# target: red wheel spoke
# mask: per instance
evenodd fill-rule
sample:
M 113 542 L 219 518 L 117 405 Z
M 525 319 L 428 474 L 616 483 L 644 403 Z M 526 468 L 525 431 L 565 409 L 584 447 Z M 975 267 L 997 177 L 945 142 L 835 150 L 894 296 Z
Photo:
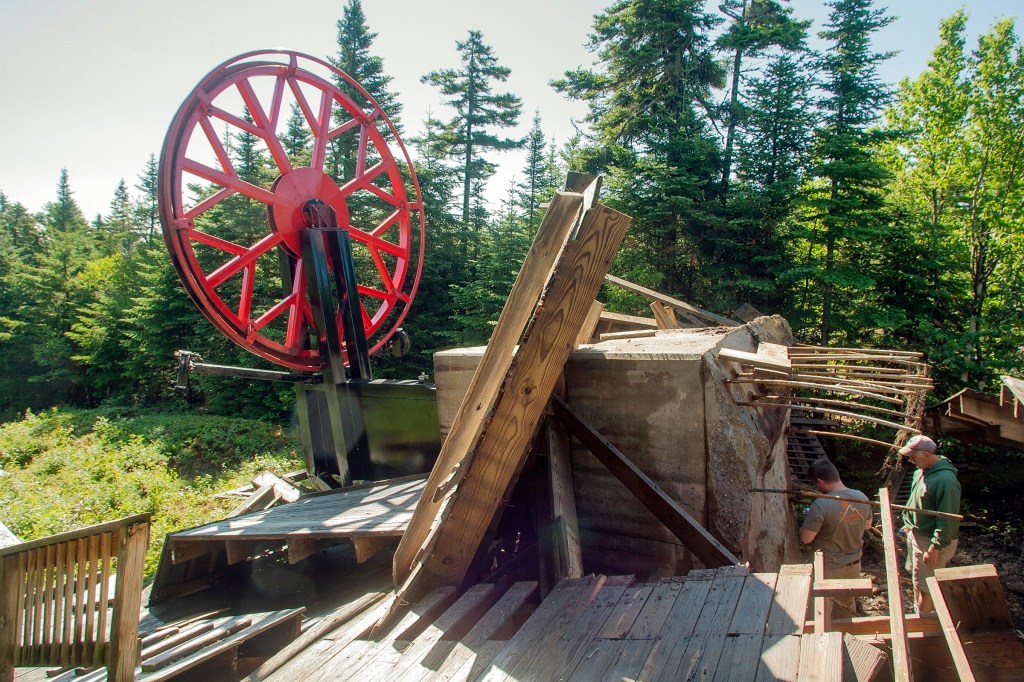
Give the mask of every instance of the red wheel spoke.
M 280 234 L 271 233 L 261 239 L 244 253 L 240 254 L 217 269 L 207 277 L 207 282 L 210 287 L 215 288 L 229 279 L 240 270 L 250 265 L 259 257 L 281 242 Z
M 224 188 L 204 200 L 191 209 L 184 213 L 184 218 L 191 220 L 200 215 L 225 199 L 235 194 L 236 190 L 229 188 Z
M 290 294 L 270 308 L 258 318 L 249 323 L 247 337 L 253 338 L 257 332 L 275 319 L 284 311 L 296 306 L 297 298 L 295 294 Z M 291 320 L 289 320 L 289 328 L 291 325 Z
M 362 296 L 366 296 L 379 299 L 388 303 L 393 303 L 397 297 L 394 293 L 380 290 L 362 285 L 357 285 L 358 293 Z
M 371 184 L 373 180 L 391 168 L 394 164 L 394 159 L 384 159 L 376 164 L 367 171 L 363 173 L 358 173 L 348 182 L 340 188 L 342 195 L 346 197 L 361 189 L 365 189 L 372 191 L 379 189 Z M 397 201 L 393 195 L 385 195 L 391 204 L 397 205 Z
M 297 260 L 293 277 L 292 291 L 289 297 L 294 303 L 289 315 L 286 331 L 285 345 L 290 348 L 295 348 L 299 346 L 304 312 L 302 305 L 306 282 L 303 260 Z
M 203 115 L 198 119 L 207 140 L 214 152 L 224 172 L 232 175 L 236 175 L 228 153 L 224 147 L 214 128 L 212 123 L 207 115 Z
M 276 131 L 282 108 L 282 101 L 285 81 L 285 77 L 283 73 L 279 73 L 275 78 L 275 83 L 274 94 L 272 99 L 271 110 L 270 130 Z
M 390 292 L 394 290 L 394 285 L 391 274 L 380 255 L 379 249 L 370 249 L 371 256 L 377 269 L 382 281 Z
M 351 238 L 373 250 L 380 250 L 396 256 L 401 256 L 406 253 L 406 249 L 399 245 L 380 238 L 372 234 L 353 228 L 348 228 Z
M 182 163 L 182 167 L 185 171 L 226 188 L 230 188 L 250 198 L 266 204 L 270 204 L 275 200 L 272 192 L 247 182 L 235 175 L 230 175 L 189 159 L 185 159 Z
M 249 248 L 192 228 L 186 228 L 181 231 L 187 239 L 230 253 L 237 255 L 245 253 Z
M 249 264 L 244 269 L 239 305 L 237 315 L 242 324 L 248 324 L 252 308 L 253 289 L 255 274 L 255 269 L 253 264 Z
M 243 100 L 259 131 L 257 134 L 264 139 L 275 163 L 282 174 L 289 172 L 292 168 L 291 163 L 272 125 L 272 120 L 265 112 L 248 79 L 242 79 L 237 82 L 236 86 Z
M 263 137 L 263 130 L 254 122 L 250 122 L 223 109 L 212 104 L 207 104 L 207 108 L 208 114 L 225 122 L 233 126 L 258 137 Z

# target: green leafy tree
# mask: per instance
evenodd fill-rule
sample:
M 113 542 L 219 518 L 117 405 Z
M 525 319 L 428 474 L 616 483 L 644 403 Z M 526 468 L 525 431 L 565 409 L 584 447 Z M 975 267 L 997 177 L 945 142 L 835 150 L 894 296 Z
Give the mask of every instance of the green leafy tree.
M 484 156 L 488 151 L 503 151 L 521 147 L 520 139 L 501 137 L 497 131 L 516 126 L 521 109 L 521 99 L 510 93 L 494 93 L 494 84 L 507 81 L 511 70 L 499 65 L 491 47 L 484 43 L 481 32 L 471 30 L 466 41 L 456 42 L 461 61 L 461 68 L 432 71 L 423 77 L 422 81 L 438 87 L 456 113 L 449 123 L 451 146 L 450 155 L 461 159 L 459 174 L 462 181 L 462 222 L 470 232 L 474 256 L 478 255 L 480 233 L 487 217 L 482 195 L 483 184 L 494 174 L 495 165 Z M 468 253 L 467 245 L 463 245 L 463 255 Z

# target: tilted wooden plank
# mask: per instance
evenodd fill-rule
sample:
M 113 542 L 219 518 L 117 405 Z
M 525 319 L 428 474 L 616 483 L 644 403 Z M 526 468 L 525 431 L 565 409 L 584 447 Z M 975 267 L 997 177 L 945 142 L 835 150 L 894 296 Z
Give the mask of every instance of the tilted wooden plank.
M 557 395 L 553 395 L 550 400 L 556 415 L 596 458 L 614 475 L 705 565 L 714 567 L 737 564 L 739 560 L 695 519 L 612 444 L 571 409 L 569 405 Z
M 892 639 L 894 678 L 896 682 L 910 682 L 913 678 L 908 647 L 901 592 L 899 586 L 899 575 L 897 559 L 895 534 L 890 504 L 889 488 L 879 488 L 880 510 L 880 520 L 882 528 L 890 622 L 890 631 Z
M 599 205 L 587 212 L 577 238 L 566 244 L 553 271 L 550 285 L 537 309 L 526 337 L 520 345 L 487 428 L 470 459 L 465 477 L 448 499 L 436 525 L 432 528 L 424 545 L 424 554 L 420 560 L 421 572 L 411 574 L 399 592 L 406 599 L 412 599 L 435 584 L 455 584 L 462 580 L 496 515 L 510 493 L 525 461 L 550 395 L 572 348 L 572 343 L 630 222 L 627 216 Z
M 556 535 L 555 555 L 560 559 L 558 569 L 565 574 L 557 575 L 556 585 L 562 579 L 583 577 L 582 551 L 579 536 L 579 527 L 572 476 L 569 436 L 556 420 L 548 419 L 546 421 L 552 517 L 559 521 L 561 532 Z
M 929 576 L 926 581 L 933 603 L 935 612 L 942 627 L 942 631 L 947 643 L 961 682 L 974 682 L 975 678 L 965 651 L 958 628 L 958 623 L 954 619 L 946 602 L 945 596 L 937 579 L 933 576 Z
M 723 645 L 717 668 L 706 678 L 717 682 L 751 682 L 756 675 L 762 651 L 763 634 L 746 633 L 727 636 Z
M 464 459 L 476 443 L 505 376 L 512 362 L 514 350 L 541 294 L 549 279 L 552 268 L 583 204 L 583 194 L 558 192 L 552 199 L 517 278 L 503 308 L 483 356 L 457 413 L 448 437 L 443 444 L 420 501 L 394 557 L 394 574 L 396 586 L 405 581 L 439 511 L 440 503 L 434 500 L 434 491 Z
M 604 304 L 599 301 L 593 301 L 576 340 L 576 346 L 589 343 L 593 337 L 602 315 Z
M 833 682 L 843 679 L 843 667 L 842 634 L 835 632 L 822 632 L 804 636 L 800 650 L 800 664 L 797 678 L 802 682 Z
M 746 351 L 724 348 L 719 350 L 718 356 L 719 360 L 726 360 L 745 365 L 749 365 L 758 368 L 784 372 L 789 373 L 791 369 L 791 364 L 788 359 L 782 359 L 772 356 L 760 353 L 754 353 Z
M 869 682 L 880 678 L 887 666 L 887 658 L 884 653 L 864 640 L 849 634 L 843 633 L 843 682 Z
M 247 615 L 229 619 L 222 624 L 212 628 L 158 654 L 149 657 L 143 661 L 141 666 L 144 673 L 155 671 L 167 666 L 172 662 L 194 653 L 221 639 L 247 628 L 253 623 L 252 618 Z
M 674 298 L 609 274 L 604 279 L 620 287 L 673 307 L 682 312 L 694 315 L 704 320 L 723 326 L 732 327 L 739 326 L 738 322 L 701 309 Z
M 664 672 L 677 665 L 693 633 L 699 616 L 707 604 L 713 581 L 713 575 L 692 571 L 685 581 L 669 615 L 664 624 L 643 666 L 645 679 L 658 679 Z
M 1009 629 L 1013 627 L 1012 619 L 994 564 L 984 564 L 971 566 L 935 569 L 935 577 L 939 584 L 951 616 L 960 631 Z
M 765 634 L 774 636 L 802 633 L 812 582 L 812 567 L 808 565 L 784 565 L 780 570 L 771 611 L 766 626 Z

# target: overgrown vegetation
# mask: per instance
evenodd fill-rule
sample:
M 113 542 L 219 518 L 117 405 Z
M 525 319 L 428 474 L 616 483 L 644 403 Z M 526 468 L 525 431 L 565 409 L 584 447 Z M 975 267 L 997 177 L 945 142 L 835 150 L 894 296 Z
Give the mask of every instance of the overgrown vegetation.
M 221 519 L 238 502 L 214 498 L 215 493 L 249 484 L 254 476 L 265 468 L 279 473 L 302 468 L 301 447 L 289 432 L 269 423 L 244 419 L 185 414 L 161 414 L 56 408 L 40 413 L 27 412 L 23 418 L 0 425 L 0 521 L 24 541 L 140 513 L 153 513 L 151 546 L 146 559 L 147 578 L 155 571 L 167 533 Z

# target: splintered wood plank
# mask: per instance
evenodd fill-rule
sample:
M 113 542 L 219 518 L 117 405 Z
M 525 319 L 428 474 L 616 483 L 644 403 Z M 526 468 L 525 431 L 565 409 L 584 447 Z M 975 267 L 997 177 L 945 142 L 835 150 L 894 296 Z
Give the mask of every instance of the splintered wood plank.
M 523 465 L 551 393 L 572 348 L 572 343 L 630 222 L 627 216 L 599 205 L 588 211 L 577 237 L 566 244 L 552 273 L 551 283 L 535 313 L 527 336 L 519 346 L 486 430 L 480 438 L 465 475 L 446 501 L 444 510 L 431 530 L 418 565 L 422 570 L 410 574 L 399 593 L 409 600 L 436 584 L 455 584 L 462 580 L 487 533 L 488 528 L 510 492 Z
M 501 595 L 501 589 L 493 583 L 475 585 L 465 592 L 460 598 L 405 649 L 396 665 L 389 671 L 379 666 L 374 667 L 373 674 L 388 679 L 400 679 L 404 678 L 421 679 L 427 674 L 438 669 L 454 646 L 459 636 L 469 630 L 477 621 L 497 600 Z
M 781 358 L 760 352 L 754 353 L 746 351 L 723 348 L 719 352 L 719 359 L 731 361 L 739 364 L 752 366 L 752 367 L 788 373 L 791 371 L 791 364 L 788 358 Z
M 594 600 L 607 580 L 606 576 L 590 577 L 577 581 L 565 581 L 553 590 L 517 633 L 512 637 L 496 656 L 482 679 L 503 680 L 519 661 L 534 659 L 547 647 L 552 637 L 558 638 L 590 602 Z
M 755 573 L 747 577 L 736 609 L 728 631 L 731 634 L 752 634 L 763 635 L 770 610 L 778 577 L 777 573 Z
M 645 640 L 656 639 L 673 608 L 675 602 L 682 589 L 684 580 L 666 580 L 660 582 L 655 586 L 636 619 L 624 638 Z
M 799 682 L 833 682 L 843 679 L 843 669 L 842 634 L 835 632 L 815 633 L 804 636 L 800 649 L 800 662 L 798 676 Z
M 599 324 L 604 307 L 604 304 L 599 301 L 594 301 L 582 326 L 579 334 L 576 340 L 576 346 L 589 343 L 593 337 Z
M 975 678 L 958 632 L 957 623 L 951 614 L 946 602 L 944 594 L 938 581 L 933 575 L 925 579 L 933 600 L 934 609 L 939 621 L 957 672 L 962 682 L 974 682 Z
M 890 622 L 894 676 L 895 682 L 908 682 L 913 681 L 904 618 L 902 598 L 899 586 L 899 576 L 895 540 L 895 534 L 891 512 L 889 490 L 884 487 L 879 489 L 880 501 L 880 516 L 882 528 Z
M 750 682 L 755 678 L 761 658 L 763 634 L 737 634 L 726 637 L 717 666 L 712 679 L 716 682 Z
M 681 312 L 696 316 L 702 320 L 710 321 L 721 326 L 731 327 L 740 326 L 737 322 L 696 307 L 674 298 L 609 274 L 604 279 L 620 287 L 673 307 Z
M 572 621 L 568 622 L 565 627 L 548 638 L 547 645 L 537 656 L 530 659 L 522 659 L 506 673 L 505 680 L 538 679 L 542 678 L 567 679 L 584 656 L 596 633 L 600 630 L 623 596 L 627 588 L 632 582 L 632 576 L 610 576 L 599 592 Z M 491 676 L 493 680 L 503 678 Z
M 623 639 L 630 631 L 654 590 L 654 585 L 647 584 L 629 586 L 617 605 L 607 619 L 604 625 L 596 635 L 595 639 Z
M 1009 629 L 1013 627 L 1011 615 L 994 565 L 985 564 L 971 566 L 935 569 L 935 577 L 938 582 L 953 621 L 957 623 L 957 629 L 961 631 Z
M 881 651 L 864 640 L 849 634 L 843 634 L 843 682 L 869 682 L 876 679 L 886 667 L 888 658 Z
M 812 584 L 812 567 L 808 565 L 784 565 L 780 570 L 775 589 L 775 594 L 770 614 L 766 626 L 765 634 L 775 636 L 802 633 Z
M 551 271 L 583 205 L 582 193 L 557 192 L 552 199 L 500 315 L 482 358 L 453 421 L 452 429 L 444 442 L 419 503 L 393 559 L 395 583 L 399 586 L 408 578 L 416 558 L 441 507 L 441 500 L 434 500 L 434 491 L 463 461 L 475 445 L 513 359 L 516 346 L 543 290 L 549 280 Z
M 444 661 L 433 674 L 426 675 L 420 679 L 429 680 L 465 679 L 473 680 L 482 673 L 505 644 L 505 641 L 495 641 L 500 631 L 506 628 L 513 616 L 536 590 L 538 585 L 535 581 L 515 583 L 500 599 L 455 646 Z
M 777 680 L 796 681 L 798 672 L 801 650 L 801 637 L 797 635 L 769 635 L 764 638 L 760 660 L 755 678 L 756 682 L 773 682 Z

